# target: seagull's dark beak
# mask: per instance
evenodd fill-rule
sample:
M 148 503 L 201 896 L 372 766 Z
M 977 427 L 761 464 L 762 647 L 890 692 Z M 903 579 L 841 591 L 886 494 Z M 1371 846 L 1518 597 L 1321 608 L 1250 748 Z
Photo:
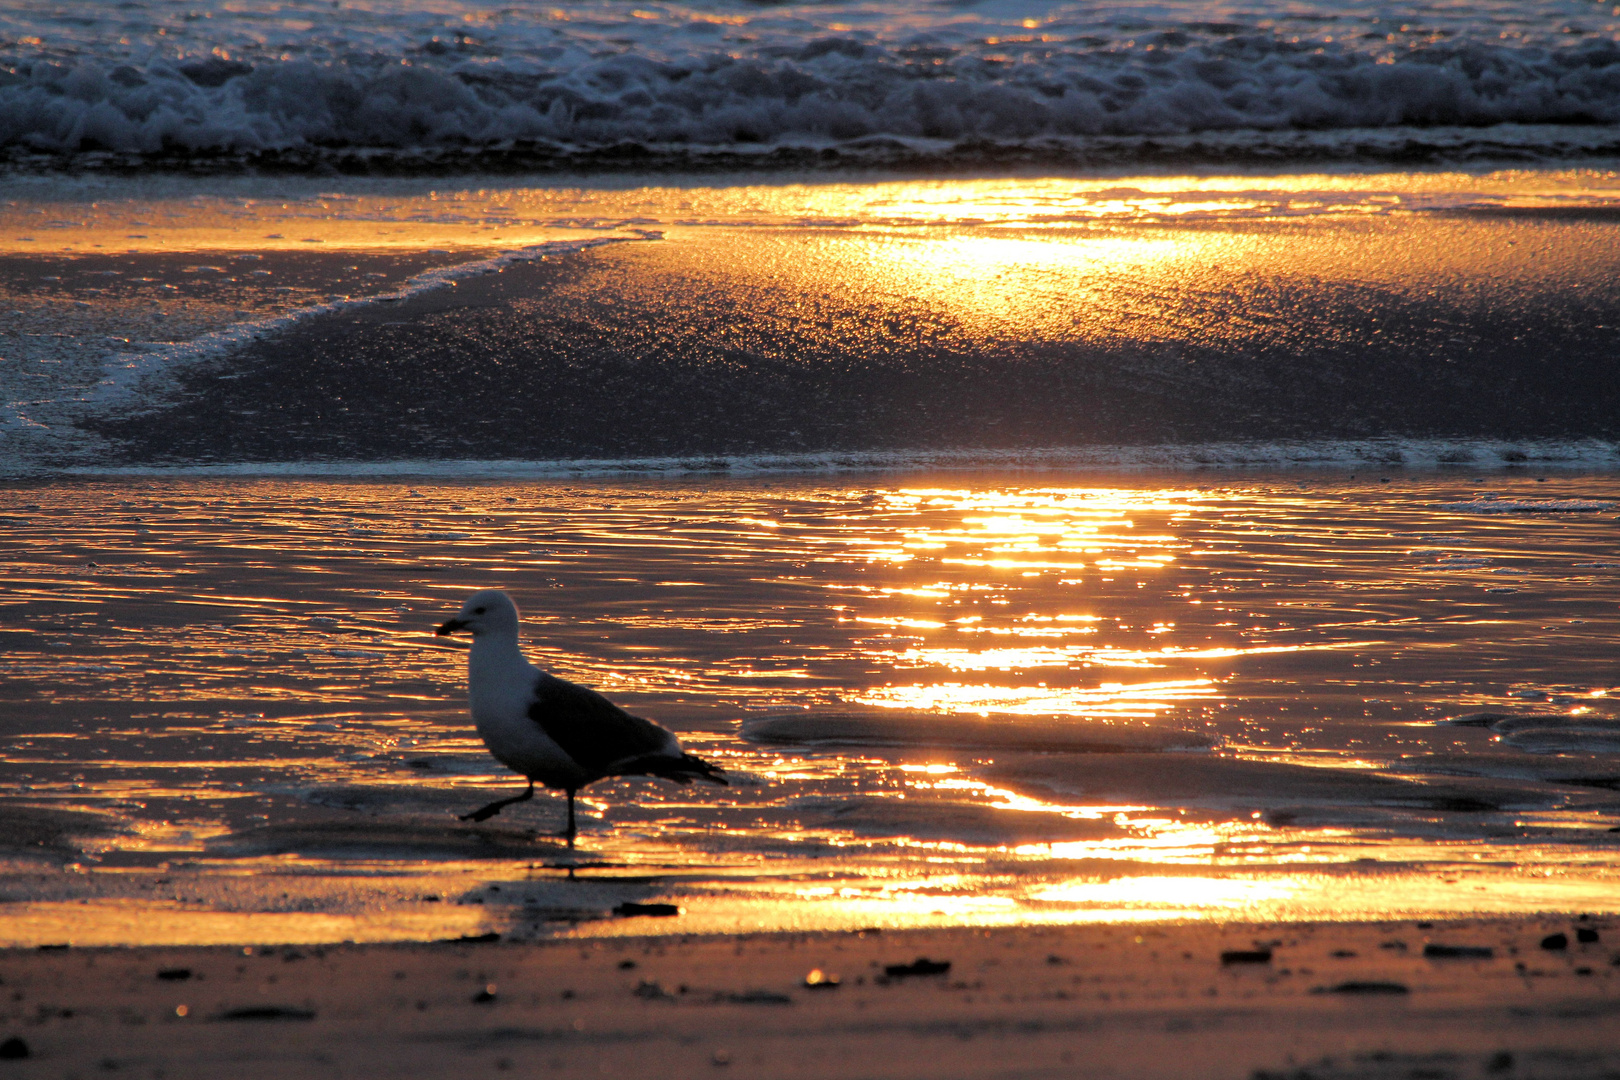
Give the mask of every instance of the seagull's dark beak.
M 465 629 L 468 624 L 464 621 L 458 618 L 452 618 L 437 627 L 436 632 L 436 636 L 448 636 L 459 630 Z

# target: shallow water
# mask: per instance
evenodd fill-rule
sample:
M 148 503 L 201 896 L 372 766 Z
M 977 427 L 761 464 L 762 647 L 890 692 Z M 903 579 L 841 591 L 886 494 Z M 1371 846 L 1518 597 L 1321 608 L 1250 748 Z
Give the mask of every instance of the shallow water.
M 1411 912 L 1613 909 L 1620 801 L 1613 706 L 1617 636 L 1614 478 L 1520 469 L 1487 473 L 1024 473 L 684 480 L 364 481 L 160 476 L 15 482 L 0 492 L 0 637 L 5 943 L 310 940 L 1022 922 L 1210 916 L 1345 918 Z M 545 835 L 560 824 L 560 799 L 537 799 L 476 827 L 454 817 L 516 787 L 479 745 L 464 715 L 462 650 L 430 632 L 470 588 L 507 588 L 523 609 L 530 658 L 667 724 L 735 779 L 727 789 L 624 780 L 587 789 L 578 852 Z M 610 916 L 616 904 L 655 899 L 685 908 L 678 920 Z M 1440 726 L 1437 720 L 1482 710 L 1543 717 L 1518 724 Z

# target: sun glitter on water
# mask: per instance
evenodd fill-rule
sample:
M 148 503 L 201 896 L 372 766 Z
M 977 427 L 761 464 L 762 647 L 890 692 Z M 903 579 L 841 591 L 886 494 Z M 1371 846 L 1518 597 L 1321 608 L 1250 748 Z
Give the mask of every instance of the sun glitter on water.
M 1612 903 L 1612 816 L 1602 790 L 1561 787 L 1575 760 L 1509 734 L 1432 724 L 1451 710 L 1510 706 L 1510 694 L 1543 694 L 1574 715 L 1604 714 L 1612 693 L 1600 646 L 1614 636 L 1609 523 L 1592 514 L 1514 519 L 1457 512 L 1469 481 L 1436 476 L 1383 485 L 1298 476 L 1019 484 L 1000 476 L 878 486 L 805 478 L 715 482 L 567 481 L 431 484 L 160 478 L 28 486 L 6 496 L 8 612 L 22 648 L 7 653 L 6 835 L 42 838 L 62 870 L 11 865 L 6 882 L 36 899 L 7 907 L 11 942 L 98 941 L 404 939 L 492 931 L 515 937 L 635 931 L 608 915 L 623 900 L 676 901 L 691 932 L 1221 917 L 1350 917 Z M 454 815 L 514 790 L 465 719 L 463 655 L 430 634 L 475 584 L 507 587 L 524 607 L 531 657 L 681 731 L 684 743 L 738 777 L 723 793 L 616 780 L 583 793 L 584 863 L 570 882 L 544 834 L 557 826 L 555 800 L 539 799 L 489 829 L 460 826 Z M 1495 483 L 1515 497 L 1604 498 L 1603 480 L 1508 478 Z M 1547 600 L 1497 600 L 1504 566 Z M 1515 680 L 1469 645 L 1487 632 Z

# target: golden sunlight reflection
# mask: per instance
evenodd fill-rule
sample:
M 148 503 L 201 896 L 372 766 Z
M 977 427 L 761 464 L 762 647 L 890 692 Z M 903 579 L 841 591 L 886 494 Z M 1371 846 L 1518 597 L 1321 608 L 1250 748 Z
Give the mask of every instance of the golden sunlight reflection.
M 1153 650 L 1111 649 L 1080 645 L 994 649 L 975 651 L 958 648 L 914 648 L 883 653 L 899 667 L 941 666 L 960 671 L 1011 670 L 1046 667 L 1091 667 L 1163 668 L 1172 660 L 1221 659 L 1333 649 L 1351 649 L 1365 647 L 1377 642 L 1361 641 L 1315 645 L 1263 646 L 1244 648 L 1191 649 L 1168 647 Z M 1055 636 L 1089 632 L 1085 630 L 1058 631 L 1000 628 L 962 627 L 958 632 Z M 937 629 L 941 624 L 912 620 L 903 624 Z M 1172 632 L 1172 627 L 1160 625 L 1148 629 L 1149 634 Z M 888 622 L 898 626 L 899 620 Z
M 996 787 L 982 781 L 957 777 L 958 767 L 950 765 L 903 765 L 902 770 L 908 772 L 921 772 L 928 776 L 943 776 L 949 778 L 940 780 L 907 780 L 907 786 L 912 789 L 968 793 L 985 798 L 993 808 L 1058 814 L 1078 819 L 1093 820 L 1115 818 L 1119 824 L 1135 827 L 1175 827 L 1177 822 L 1140 819 L 1124 820 L 1123 816 L 1151 809 L 1146 806 L 1118 805 L 1066 805 L 1035 798 L 1010 790 Z M 1040 850 L 1049 852 L 1050 846 L 1042 846 Z
M 512 186 L 467 188 L 444 182 L 343 183 L 213 177 L 206 181 L 142 185 L 127 196 L 107 184 L 54 185 L 32 198 L 13 198 L 0 207 L 0 250 L 32 253 L 95 250 L 302 250 L 313 244 L 335 249 L 516 245 L 631 226 L 680 227 L 702 222 L 789 225 L 882 221 L 897 226 L 971 221 L 994 226 L 1243 215 L 1286 209 L 1292 200 L 1229 194 L 1191 198 L 1165 190 L 1162 178 L 1092 184 L 1068 180 L 958 181 L 716 187 L 573 188 Z M 1228 183 L 1192 180 L 1191 187 L 1218 191 Z M 1321 185 L 1344 189 L 1344 178 L 1319 177 Z M 1350 200 L 1373 209 L 1385 206 L 1374 197 Z M 1298 179 L 1268 180 L 1266 186 L 1296 187 Z M 1410 183 L 1410 178 L 1383 177 L 1383 185 Z M 1247 178 L 1236 180 L 1239 190 L 1256 186 Z
M 1187 908 L 1199 909 L 1252 907 L 1288 899 L 1300 891 L 1299 882 L 1287 877 L 1263 877 L 1132 876 L 1102 881 L 1072 881 L 1039 889 L 1030 895 L 1035 901 L 1078 905 Z
M 1256 259 L 1266 244 L 1251 235 L 1208 230 L 1184 230 L 1173 235 L 1134 233 L 1117 236 L 1059 233 L 1014 238 L 977 232 L 941 237 L 933 234 L 860 237 L 827 249 L 827 257 L 846 263 L 846 273 L 862 281 L 865 288 L 939 304 L 984 336 L 1026 336 L 1046 341 L 1081 339 L 1098 342 L 1182 340 L 1187 332 L 1179 313 L 1160 304 L 1121 304 L 1120 278 L 1190 283 L 1213 266 L 1240 264 Z
M 1394 911 L 1609 910 L 1614 906 L 1613 800 L 1560 778 L 1604 774 L 1592 733 L 1553 723 L 1536 738 L 1436 720 L 1486 709 L 1608 717 L 1616 630 L 1609 515 L 1467 516 L 1446 509 L 1484 486 L 1506 498 L 1608 499 L 1610 478 L 1529 474 L 1411 477 L 1389 484 L 1318 477 L 970 475 L 918 479 L 530 480 L 454 483 L 156 476 L 29 483 L 1 493 L 0 608 L 10 633 L 1 698 L 0 810 L 14 836 L 46 838 L 50 863 L 25 846 L 0 847 L 0 889 L 16 898 L 0 944 L 78 941 L 448 937 L 492 931 L 514 938 L 646 932 L 611 912 L 621 900 L 665 899 L 682 907 L 681 932 L 1005 924 L 1213 916 L 1381 917 Z M 488 755 L 465 715 L 465 651 L 432 632 L 473 586 L 505 587 L 520 602 L 530 658 L 678 731 L 687 749 L 728 769 L 731 787 L 699 790 L 642 779 L 601 781 L 581 799 L 580 888 L 557 867 L 561 796 L 548 792 L 476 828 L 456 818 L 521 783 Z M 1505 561 L 1545 593 L 1481 594 Z M 1413 563 L 1422 538 L 1478 567 Z M 1024 576 L 1043 562 L 1081 568 Z
M 1047 674 L 1015 685 L 978 685 L 947 677 L 930 682 L 892 682 L 850 695 L 849 701 L 886 708 L 956 713 L 1152 718 L 1221 699 L 1218 672 L 1200 669 L 1252 658 L 1320 650 L 1354 651 L 1377 643 L 1363 639 L 1319 642 L 1171 643 L 1179 635 L 1176 620 L 1159 617 L 1129 626 L 1099 614 L 1069 610 L 1019 611 L 1008 602 L 1018 592 L 1003 575 L 1055 570 L 1078 576 L 1061 578 L 1058 586 L 1081 584 L 1094 574 L 1102 582 L 1170 571 L 1192 549 L 1179 524 L 1212 498 L 1211 493 L 1157 489 L 1058 488 L 1009 490 L 914 488 L 884 492 L 879 520 L 901 534 L 915 564 L 907 572 L 928 582 L 927 586 L 857 586 L 869 596 L 926 603 L 934 612 L 840 613 L 840 619 L 895 631 L 895 637 L 863 641 L 868 655 L 894 672 L 935 668 L 950 672 L 1048 673 L 1082 672 L 1089 668 L 1186 669 L 1185 677 L 1083 686 L 1066 685 Z M 860 521 L 850 523 L 849 556 L 870 561 L 894 542 Z M 977 649 L 938 640 L 942 633 L 1055 642 L 1050 644 Z M 1150 639 L 1152 647 L 1092 640 L 1082 644 L 1064 639 L 1101 637 L 1111 632 Z M 988 609 L 968 598 L 991 593 Z M 954 576 L 939 581 L 937 571 L 948 571 Z M 924 639 L 904 640 L 906 630 Z M 972 602 L 976 611 L 956 613 Z
M 876 688 L 852 696 L 851 701 L 886 708 L 944 712 L 1038 716 L 1042 715 L 1153 718 L 1181 705 L 1217 700 L 1220 696 L 1212 678 L 1148 682 L 1135 684 L 1105 683 L 1093 688 L 1060 688 L 1041 685 L 1006 687 L 947 682 Z

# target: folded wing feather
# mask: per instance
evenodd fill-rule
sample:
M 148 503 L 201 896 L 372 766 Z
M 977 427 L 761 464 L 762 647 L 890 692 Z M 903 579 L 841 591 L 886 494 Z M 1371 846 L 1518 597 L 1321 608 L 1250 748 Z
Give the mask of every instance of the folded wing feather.
M 652 759 L 670 757 L 675 740 L 667 731 L 618 707 L 595 691 L 543 673 L 535 685 L 535 700 L 527 713 L 580 768 L 597 778 L 629 772 L 643 772 Z

